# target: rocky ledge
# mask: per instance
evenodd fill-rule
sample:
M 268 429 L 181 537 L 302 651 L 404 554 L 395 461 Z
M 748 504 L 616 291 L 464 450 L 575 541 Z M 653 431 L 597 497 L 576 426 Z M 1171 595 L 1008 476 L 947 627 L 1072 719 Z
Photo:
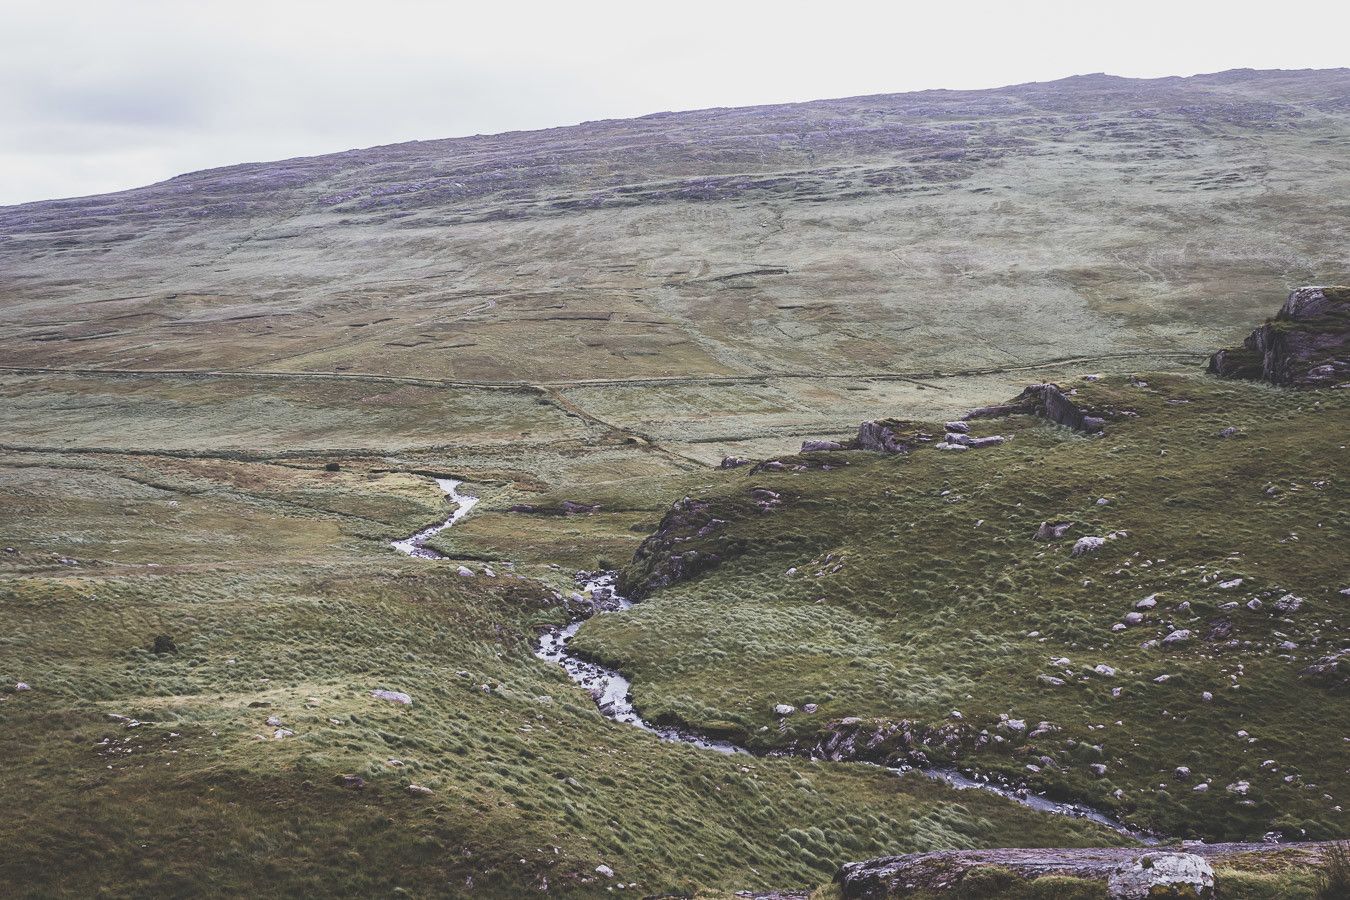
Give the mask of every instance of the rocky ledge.
M 722 539 L 719 533 L 727 521 L 715 516 L 712 503 L 703 499 L 686 497 L 674 503 L 662 519 L 656 531 L 643 540 L 636 551 L 632 563 L 619 573 L 618 588 L 622 594 L 633 599 L 641 599 L 656 590 L 696 576 L 715 567 L 728 558 L 743 552 L 743 541 Z M 751 498 L 764 510 L 766 503 L 779 504 L 782 498 L 775 492 L 756 488 L 751 491 Z
M 1239 348 L 1220 350 L 1210 357 L 1208 371 L 1222 377 L 1261 380 L 1277 385 L 1299 388 L 1350 386 L 1350 287 L 1342 286 L 1302 287 L 1292 292 L 1276 316 L 1252 332 Z
M 1138 848 L 1076 848 L 957 850 L 891 856 L 842 865 L 834 880 L 846 900 L 882 900 L 924 892 L 928 894 L 960 890 L 963 896 L 976 896 L 980 887 L 992 896 L 1018 879 L 1031 880 L 1048 876 L 1066 876 L 1106 883 L 1111 898 L 1179 897 L 1208 898 L 1223 890 L 1221 873 L 1216 879 L 1212 866 L 1228 864 L 1249 869 L 1267 862 L 1281 866 L 1318 866 L 1327 843 L 1313 842 L 1284 844 L 1183 842 L 1182 846 L 1142 851 Z
M 963 417 L 967 420 L 999 417 L 1016 414 L 1028 414 L 1043 417 L 1059 425 L 1090 434 L 1101 433 L 1104 429 L 1106 419 L 1080 406 L 1072 397 L 1074 392 L 1068 391 L 1053 383 L 1031 384 L 1017 397 L 1003 404 L 978 408 Z

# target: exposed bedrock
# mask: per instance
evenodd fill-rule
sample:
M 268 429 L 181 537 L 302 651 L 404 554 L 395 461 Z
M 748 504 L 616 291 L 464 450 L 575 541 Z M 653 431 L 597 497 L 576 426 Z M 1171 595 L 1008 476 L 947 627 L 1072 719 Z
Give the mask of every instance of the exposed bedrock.
M 877 900 L 950 891 L 965 896 L 1000 893 L 1016 882 L 1051 876 L 1066 876 L 1102 882 L 1111 898 L 1158 897 L 1210 897 L 1223 890 L 1223 874 L 1215 875 L 1212 867 L 1227 864 L 1237 868 L 1251 868 L 1272 861 L 1309 866 L 1318 864 L 1328 843 L 1311 842 L 1285 844 L 1184 842 L 1179 848 L 1142 851 L 1138 848 L 1013 848 L 978 850 L 951 850 L 884 857 L 842 865 L 834 880 L 846 900 Z
M 1262 380 L 1276 385 L 1299 388 L 1344 386 L 1350 382 L 1350 287 L 1342 286 L 1302 287 L 1292 292 L 1275 317 L 1253 331 L 1238 348 L 1220 350 L 1210 357 L 1208 371 L 1221 377 Z
M 1087 433 L 1099 433 L 1104 429 L 1105 419 L 1078 405 L 1069 394 L 1057 385 L 1052 383 L 1028 385 L 1018 397 L 1003 404 L 978 408 L 967 414 L 965 420 L 992 418 L 1016 414 L 1029 414 L 1043 417 L 1057 424 Z
M 708 500 L 686 497 L 675 503 L 663 518 L 656 531 L 647 537 L 636 550 L 633 561 L 619 574 L 618 587 L 620 593 L 634 599 L 646 597 L 656 590 L 696 576 L 743 552 L 743 541 L 726 539 L 720 532 L 726 522 L 713 514 L 712 504 Z M 764 502 L 755 497 L 757 503 Z

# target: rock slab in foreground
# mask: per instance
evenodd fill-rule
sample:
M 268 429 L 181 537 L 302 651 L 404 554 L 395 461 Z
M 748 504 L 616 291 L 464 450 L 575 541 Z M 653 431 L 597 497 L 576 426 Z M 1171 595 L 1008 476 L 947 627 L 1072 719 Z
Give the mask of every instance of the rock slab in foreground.
M 1208 371 L 1222 377 L 1261 380 L 1281 386 L 1304 388 L 1338 386 L 1350 382 L 1350 287 L 1342 286 L 1302 287 L 1292 292 L 1276 316 L 1249 334 L 1241 347 L 1221 350 L 1210 356 Z
M 1077 877 L 1109 884 L 1112 898 L 1193 896 L 1202 898 L 1215 896 L 1214 864 L 1229 862 L 1254 863 L 1265 858 L 1287 864 L 1312 866 L 1320 864 L 1322 852 L 1331 842 L 1308 842 L 1283 844 L 1237 843 L 1206 844 L 1186 842 L 1180 847 L 1148 851 L 1140 848 L 1018 848 L 942 851 L 877 858 L 843 865 L 834 878 L 845 900 L 883 900 L 908 896 L 920 891 L 940 892 L 958 887 L 976 871 L 996 867 L 1028 880 L 1052 875 Z M 1132 893 L 1151 871 L 1155 893 Z M 1192 874 L 1198 880 L 1198 893 L 1188 894 L 1180 887 Z M 1217 890 L 1222 891 L 1222 876 L 1218 878 Z

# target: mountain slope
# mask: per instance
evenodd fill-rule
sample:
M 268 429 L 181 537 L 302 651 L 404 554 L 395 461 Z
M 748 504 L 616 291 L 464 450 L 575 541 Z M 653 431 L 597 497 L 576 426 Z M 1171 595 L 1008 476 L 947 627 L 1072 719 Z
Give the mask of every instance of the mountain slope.
M 1236 73 L 1142 81 L 1097 75 L 984 91 L 934 91 L 765 107 L 672 113 L 534 132 L 413 143 L 195 173 L 129 192 L 0 209 L 0 349 L 11 364 L 376 371 L 473 379 L 528 379 L 816 371 L 850 372 L 997 367 L 1117 350 L 1200 350 L 1216 344 L 1262 312 L 1260 299 L 1306 281 L 1338 282 L 1350 275 L 1345 207 L 1350 168 L 1342 149 L 1350 124 L 1350 70 Z

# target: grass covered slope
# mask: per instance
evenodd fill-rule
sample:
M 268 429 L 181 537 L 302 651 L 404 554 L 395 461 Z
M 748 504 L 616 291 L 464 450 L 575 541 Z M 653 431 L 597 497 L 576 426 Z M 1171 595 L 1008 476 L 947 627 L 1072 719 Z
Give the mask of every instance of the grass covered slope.
M 154 454 L 9 452 L 0 461 L 0 786 L 7 813 L 0 820 L 0 878 L 13 896 L 264 894 L 464 896 L 595 895 L 620 882 L 647 893 L 820 883 L 848 858 L 939 847 L 1117 843 L 1119 837 L 1081 822 L 1039 815 L 990 796 L 954 793 L 920 778 L 899 779 L 864 767 L 790 759 L 732 758 L 671 744 L 601 717 L 590 697 L 529 651 L 538 626 L 566 618 L 550 587 L 534 579 L 459 577 L 455 561 L 408 560 L 385 544 L 447 514 L 431 480 L 354 462 L 327 473 L 317 461 L 189 458 Z M 550 548 L 566 544 L 565 529 L 581 529 L 601 547 L 618 523 L 538 517 L 527 569 L 547 576 Z M 381 689 L 409 693 L 410 707 L 372 697 Z M 490 527 L 464 546 L 493 542 L 500 530 Z M 360 790 L 333 782 L 345 774 L 365 780 Z M 172 639 L 173 652 L 153 651 L 159 635 Z M 505 488 L 484 485 L 485 504 Z
M 1350 131 L 1350 69 L 1286 72 L 1252 70 L 1147 80 L 1094 75 L 980 91 L 935 91 L 672 113 L 540 131 L 412 143 L 198 172 L 123 193 L 0 208 L 0 355 L 7 365 L 149 369 L 214 368 L 535 381 L 882 371 L 925 372 L 1032 364 L 1072 356 L 1210 349 L 1264 312 L 1268 296 L 1298 283 L 1350 280 L 1350 231 L 1341 198 L 1350 187 L 1344 144 Z
M 659 591 L 629 612 L 588 622 L 574 645 L 633 675 L 635 699 L 646 715 L 740 736 L 759 747 L 946 763 L 1010 777 L 1057 796 L 1081 798 L 1140 825 L 1178 836 L 1322 838 L 1350 833 L 1342 806 L 1350 796 L 1350 699 L 1343 678 L 1300 676 L 1300 671 L 1345 646 L 1349 579 L 1345 451 L 1350 401 L 1341 391 L 1293 393 L 1261 385 L 1176 374 L 1075 381 L 1075 401 L 1107 416 L 1105 437 L 1091 438 L 1024 416 L 973 421 L 972 434 L 1006 434 L 1005 445 L 953 454 L 925 448 L 903 457 L 850 451 L 788 458 L 785 471 L 742 471 L 700 498 L 709 504 L 670 545 L 672 552 L 723 556 L 707 573 Z M 1079 537 L 1113 535 L 1094 554 L 1070 555 Z M 1057 541 L 1032 538 L 1043 521 L 1073 523 Z M 650 560 L 628 570 L 630 583 L 653 577 Z M 786 718 L 774 713 L 781 702 L 798 708 Z

